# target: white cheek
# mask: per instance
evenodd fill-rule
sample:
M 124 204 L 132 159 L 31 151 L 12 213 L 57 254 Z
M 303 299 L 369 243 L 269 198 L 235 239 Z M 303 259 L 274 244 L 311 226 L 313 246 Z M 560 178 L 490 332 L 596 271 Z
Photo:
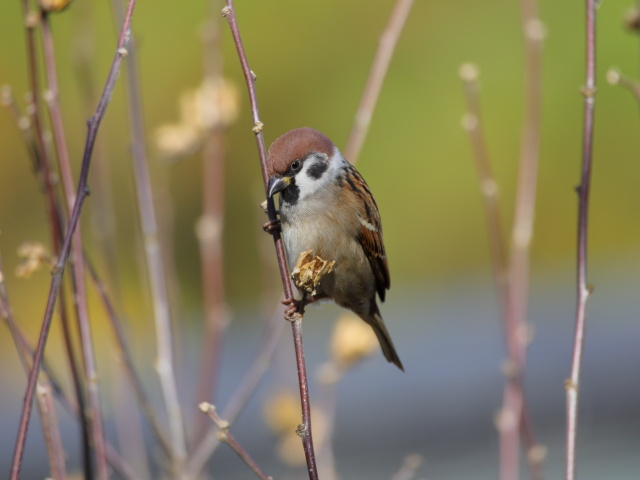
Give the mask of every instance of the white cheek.
M 303 200 L 308 197 L 316 194 L 320 191 L 325 188 L 328 183 L 328 176 L 326 171 L 319 179 L 310 177 L 307 172 L 306 165 L 301 172 L 296 176 L 295 180 L 300 192 L 300 200 Z
M 296 177 L 296 183 L 300 190 L 300 200 L 315 196 L 320 192 L 325 191 L 340 175 L 340 171 L 348 164 L 347 162 L 336 147 L 333 153 L 332 158 L 329 162 L 329 168 L 318 178 L 314 178 L 308 174 L 308 170 L 316 162 L 305 162 L 302 170 Z

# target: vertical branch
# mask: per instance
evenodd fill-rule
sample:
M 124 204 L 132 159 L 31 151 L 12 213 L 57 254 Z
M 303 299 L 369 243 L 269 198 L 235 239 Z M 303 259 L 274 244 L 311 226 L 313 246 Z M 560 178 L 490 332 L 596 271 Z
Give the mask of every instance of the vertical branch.
M 531 421 L 523 390 L 523 374 L 525 365 L 527 336 L 527 319 L 530 267 L 530 248 L 534 222 L 540 137 L 541 79 L 541 47 L 544 36 L 544 27 L 538 17 L 536 0 L 522 0 L 521 9 L 525 48 L 525 111 L 515 211 L 511 242 L 511 255 L 508 263 L 502 235 L 502 222 L 499 215 L 498 188 L 492 174 L 480 118 L 480 108 L 478 100 L 477 67 L 468 64 L 461 67 L 460 75 L 464 82 L 467 101 L 467 113 L 463 120 L 464 129 L 468 132 L 476 161 L 484 201 L 493 269 L 505 331 L 508 358 L 504 370 L 506 381 L 503 397 L 503 405 L 497 421 L 500 438 L 500 477 L 505 480 L 519 478 L 520 437 L 524 442 L 532 478 L 537 479 L 542 478 L 542 463 L 544 449 L 536 444 Z
M 364 142 L 377 100 L 399 37 L 413 4 L 413 0 L 397 0 L 387 25 L 379 40 L 379 44 L 356 114 L 354 123 L 345 148 L 345 158 L 349 159 L 351 163 L 355 164 Z
M 565 476 L 566 480 L 574 480 L 576 468 L 576 443 L 578 419 L 578 397 L 583 351 L 586 320 L 586 306 L 590 291 L 587 281 L 587 250 L 588 212 L 593 150 L 594 115 L 596 86 L 596 17 L 598 0 L 586 0 L 585 4 L 586 12 L 586 59 L 585 86 L 581 89 L 584 97 L 583 142 L 581 177 L 581 182 L 577 190 L 579 202 L 578 211 L 577 256 L 577 301 L 575 323 L 575 331 L 570 376 L 565 383 L 567 404 L 566 443 L 566 465 Z
M 531 425 L 526 408 L 523 389 L 523 375 L 525 366 L 528 323 L 528 306 L 530 267 L 530 251 L 534 220 L 539 156 L 541 104 L 541 48 L 544 35 L 544 26 L 538 17 L 537 0 L 521 0 L 521 11 L 524 39 L 525 75 L 525 92 L 524 121 L 513 228 L 511 234 L 511 250 L 509 274 L 509 298 L 506 328 L 508 359 L 505 371 L 507 378 L 499 424 L 500 429 L 501 475 L 502 480 L 519 478 L 519 441 L 522 427 Z M 532 467 L 534 477 L 539 477 L 541 473 Z M 533 438 L 531 431 L 528 438 Z
M 222 126 L 216 125 L 208 132 L 204 141 L 202 156 L 202 193 L 203 197 L 202 214 L 197 224 L 196 233 L 200 249 L 204 315 L 204 327 L 201 351 L 196 400 L 203 401 L 215 397 L 214 389 L 217 378 L 224 323 L 224 279 L 222 238 L 224 219 L 224 162 L 225 152 L 224 135 Z M 213 0 L 211 4 L 212 13 L 203 33 L 204 67 L 204 83 L 210 82 L 214 84 L 222 80 L 222 65 L 220 20 L 217 14 L 220 0 Z M 196 440 L 200 440 L 207 424 L 197 421 Z
M 311 414 L 307 375 L 303 349 L 301 321 L 303 317 L 299 314 L 295 314 L 291 323 L 297 367 L 303 422 L 298 431 L 303 443 L 308 472 L 310 480 L 317 480 L 318 476 L 312 436 Z M 262 130 L 263 126 L 259 116 L 255 87 L 255 76 L 249 67 L 238 27 L 233 4 L 233 0 L 227 0 L 223 13 L 228 21 L 237 51 L 248 90 L 253 120 L 253 130 L 255 134 L 260 161 L 265 191 L 267 191 L 268 179 L 266 160 L 266 152 Z M 285 298 L 287 302 L 293 301 L 293 292 L 289 278 L 282 239 L 279 231 L 274 231 L 273 236 Z M 277 217 L 273 197 L 268 197 L 267 204 L 267 212 L 270 221 L 275 221 Z
M 11 468 L 11 480 L 17 480 L 21 466 L 29 423 L 32 410 L 32 403 L 38 376 L 41 366 L 53 316 L 55 306 L 67 260 L 70 252 L 72 237 L 77 227 L 84 202 L 88 193 L 87 178 L 90 166 L 92 153 L 99 126 L 106 111 L 119 71 L 121 61 L 126 52 L 125 45 L 128 38 L 131 19 L 136 0 L 129 0 L 128 7 L 119 37 L 116 51 L 103 92 L 95 113 L 88 121 L 88 129 L 78 186 L 77 195 L 57 262 L 52 271 L 52 279 L 41 329 L 26 389 Z
M 156 330 L 157 353 L 156 366 L 160 381 L 163 397 L 167 410 L 172 452 L 172 467 L 174 475 L 180 475 L 186 455 L 186 439 L 176 380 L 170 305 L 167 278 L 155 209 L 153 203 L 153 196 L 147 158 L 138 69 L 136 61 L 136 40 L 132 37 L 127 59 L 127 77 L 128 105 L 131 130 L 133 165 L 134 174 L 146 261 L 147 273 L 150 284 Z
M 463 64 L 458 71 L 463 83 L 467 106 L 467 110 L 462 121 L 463 127 L 469 136 L 478 175 L 485 213 L 493 273 L 501 314 L 505 329 L 508 315 L 508 301 L 509 289 L 507 272 L 508 268 L 507 251 L 504 240 L 504 231 L 499 204 L 499 189 L 492 170 L 483 127 L 479 97 L 479 72 L 477 66 L 472 64 Z
M 88 312 L 81 231 L 78 227 L 75 232 L 72 249 L 72 268 L 74 297 L 82 348 L 87 394 L 88 408 L 85 413 L 91 436 L 91 443 L 95 451 L 98 478 L 103 479 L 108 479 L 108 469 L 104 446 L 104 434 L 102 425 L 97 372 Z M 47 97 L 53 130 L 57 156 L 60 169 L 63 187 L 67 201 L 68 210 L 72 211 L 75 200 L 72 175 L 62 117 L 58 97 L 58 89 L 53 40 L 50 23 L 49 14 L 43 11 L 41 16 L 42 30 L 42 38 L 45 62 L 45 68 L 48 86 Z
M 85 402 L 78 364 L 73 346 L 71 327 L 65 302 L 61 301 L 58 306 L 61 322 L 66 355 L 72 377 L 76 398 L 80 406 L 79 411 L 85 412 Z M 33 158 L 35 164 L 39 164 L 39 155 L 34 133 L 20 112 L 10 89 L 6 88 L 3 92 L 3 102 L 9 109 L 19 130 L 23 137 L 26 146 Z M 89 430 L 88 419 L 86 415 L 80 415 L 82 442 L 84 473 L 87 478 L 93 478 L 93 467 L 91 459 L 91 448 L 89 442 Z M 49 216 L 49 224 L 51 232 L 53 251 L 59 252 L 62 240 L 61 225 L 62 218 L 59 206 L 56 202 L 53 208 L 48 208 Z M 60 286 L 60 297 L 66 298 L 64 285 Z M 45 195 L 45 201 L 49 203 L 52 199 L 49 195 Z

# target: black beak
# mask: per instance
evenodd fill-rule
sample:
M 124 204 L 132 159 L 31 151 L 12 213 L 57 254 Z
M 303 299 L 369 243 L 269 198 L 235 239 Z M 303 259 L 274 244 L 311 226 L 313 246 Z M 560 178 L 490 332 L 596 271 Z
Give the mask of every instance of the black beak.
M 277 193 L 282 191 L 290 185 L 292 181 L 292 177 L 287 177 L 273 176 L 269 179 L 268 190 L 268 197 L 271 197 Z

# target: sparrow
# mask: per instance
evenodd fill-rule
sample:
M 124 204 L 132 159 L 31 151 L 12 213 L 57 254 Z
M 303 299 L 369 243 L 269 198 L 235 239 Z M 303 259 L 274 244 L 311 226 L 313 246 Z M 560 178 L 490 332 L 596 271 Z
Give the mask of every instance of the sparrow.
M 328 299 L 353 312 L 373 328 L 386 359 L 404 371 L 403 366 L 379 311 L 376 295 L 383 301 L 390 286 L 389 270 L 383 242 L 380 214 L 374 198 L 367 184 L 356 168 L 347 161 L 328 137 L 313 128 L 299 128 L 290 131 L 276 139 L 269 148 L 267 164 L 269 198 L 279 193 L 279 225 L 281 230 L 288 264 L 292 271 L 301 252 L 309 250 L 324 260 L 335 261 L 333 270 L 322 279 L 309 303 L 317 300 Z

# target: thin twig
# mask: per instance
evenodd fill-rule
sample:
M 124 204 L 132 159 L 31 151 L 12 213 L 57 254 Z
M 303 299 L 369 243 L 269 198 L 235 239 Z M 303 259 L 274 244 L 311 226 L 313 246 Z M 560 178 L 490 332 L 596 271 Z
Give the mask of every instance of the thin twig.
M 88 192 L 87 180 L 93 148 L 99 127 L 111 97 L 119 71 L 121 61 L 126 52 L 124 47 L 128 39 L 131 17 L 136 0 L 130 0 L 119 38 L 116 51 L 103 93 L 94 115 L 88 120 L 88 130 L 77 192 L 77 196 L 57 262 L 52 271 L 52 279 L 45 312 L 31 371 L 29 377 L 22 410 L 11 470 L 11 480 L 17 480 L 21 466 L 32 407 L 32 402 L 38 375 L 40 369 L 58 295 L 62 281 L 62 277 L 70 251 L 72 238 L 79 221 L 81 211 Z
M 525 53 L 524 89 L 525 93 L 523 135 L 521 149 L 514 218 L 511 236 L 511 249 L 509 271 L 509 297 L 506 330 L 508 357 L 506 369 L 507 381 L 504 392 L 503 405 L 500 416 L 500 479 L 510 480 L 519 478 L 519 444 L 522 427 L 531 425 L 523 391 L 523 379 L 526 357 L 530 268 L 530 252 L 534 221 L 540 142 L 541 78 L 541 48 L 544 37 L 544 26 L 538 16 L 537 0 L 521 0 L 521 13 Z M 540 464 L 530 464 L 533 478 L 541 478 Z M 532 431 L 523 436 L 532 443 L 529 448 L 535 445 Z
M 85 264 L 91 279 L 94 283 L 113 332 L 116 345 L 123 363 L 124 369 L 128 377 L 139 405 L 159 443 L 164 455 L 170 458 L 171 454 L 171 446 L 166 434 L 162 428 L 148 396 L 143 386 L 142 380 L 138 374 L 133 362 L 133 358 L 122 323 L 108 294 L 105 284 L 98 275 L 94 265 L 90 262 L 89 258 L 85 256 Z
M 148 279 L 153 303 L 157 349 L 156 368 L 160 381 L 162 393 L 167 411 L 172 453 L 171 457 L 173 474 L 180 477 L 186 455 L 186 440 L 176 378 L 170 302 L 162 248 L 153 198 L 146 148 L 138 67 L 136 61 L 137 52 L 135 38 L 132 36 L 126 61 L 128 67 L 126 73 L 131 134 L 133 165 L 138 207 L 140 216 Z
M 471 64 L 464 64 L 460 69 L 459 74 L 464 83 L 467 105 L 467 111 L 463 119 L 463 128 L 467 131 L 474 154 L 483 198 L 490 247 L 493 272 L 506 339 L 508 343 L 510 315 L 510 295 L 506 247 L 503 237 L 503 225 L 499 208 L 498 186 L 493 175 L 482 124 L 481 112 L 479 99 L 478 70 L 476 66 Z M 508 429 L 518 428 L 518 420 L 514 411 L 516 404 L 520 405 L 515 410 L 521 410 L 519 423 L 520 435 L 525 445 L 533 479 L 541 479 L 541 457 L 539 453 L 543 451 L 540 446 L 536 445 L 530 418 L 530 414 L 523 394 L 516 391 L 522 389 L 521 381 L 513 378 L 514 370 L 511 361 L 506 364 L 505 373 L 511 382 L 521 382 L 514 388 L 507 385 L 504 394 L 504 408 L 498 418 L 497 424 L 501 435 Z M 508 471 L 512 472 L 519 462 L 518 445 L 512 446 L 510 437 L 503 442 L 505 449 L 501 449 L 502 460 L 501 465 L 505 466 L 505 477 Z
M 591 290 L 587 283 L 587 260 L 588 216 L 589 198 L 593 152 L 594 114 L 595 109 L 596 79 L 596 15 L 599 0 L 586 0 L 585 4 L 586 12 L 586 61 L 585 86 L 581 89 L 584 99 L 583 144 L 581 176 L 581 182 L 577 190 L 579 199 L 577 245 L 577 301 L 575 323 L 575 331 L 570 376 L 565 385 L 567 399 L 566 450 L 566 467 L 565 476 L 566 480 L 574 480 L 576 476 L 576 441 L 578 421 L 578 398 L 586 321 L 586 306 Z
M 492 171 L 481 114 L 478 77 L 479 73 L 477 66 L 472 64 L 463 64 L 458 71 L 463 83 L 467 109 L 462 121 L 463 127 L 469 136 L 480 184 L 480 189 L 483 199 L 494 279 L 502 317 L 506 330 L 506 320 L 508 316 L 508 281 L 507 272 L 508 268 L 507 251 L 504 239 L 504 232 L 499 203 L 499 188 Z
M 218 436 L 220 441 L 228 444 L 230 447 L 253 472 L 262 480 L 272 480 L 272 477 L 266 475 L 249 455 L 243 447 L 236 441 L 234 437 L 229 431 L 229 422 L 221 419 L 215 411 L 215 406 L 204 401 L 200 406 L 201 411 L 209 416 L 216 426 L 218 430 Z
M 29 84 L 31 89 L 31 101 L 32 105 L 31 120 L 33 131 L 26 138 L 33 156 L 35 172 L 45 196 L 45 203 L 49 220 L 49 224 L 54 252 L 59 255 L 62 244 L 63 221 L 60 208 L 56 197 L 53 176 L 51 170 L 49 155 L 44 143 L 44 134 L 41 120 L 40 103 L 40 90 L 35 35 L 35 29 L 42 17 L 35 10 L 31 10 L 27 0 L 22 0 L 22 5 L 27 43 L 28 69 Z M 85 407 L 85 397 L 80 376 L 80 369 L 73 346 L 70 321 L 64 300 L 58 306 L 61 317 L 66 354 L 72 374 L 77 400 L 81 407 L 80 412 L 86 412 L 90 411 Z M 91 421 L 91 415 L 83 415 L 81 419 L 83 458 L 85 476 L 93 478 L 93 463 L 91 459 L 92 443 L 89 438 L 92 434 Z M 60 295 L 65 298 L 64 285 L 60 285 Z M 45 62 L 51 53 L 45 50 Z
M 629 91 L 634 97 L 640 109 L 640 82 L 636 81 L 629 77 L 623 74 L 619 70 L 611 68 L 607 73 L 606 77 L 608 82 L 613 85 L 618 85 Z
M 51 382 L 44 375 L 37 381 L 36 394 L 36 400 L 41 421 L 44 438 L 53 480 L 62 480 L 66 479 L 65 455 L 52 398 L 52 389 Z M 27 374 L 30 368 L 31 352 L 27 347 L 15 320 L 4 281 L 4 274 L 1 257 L 0 260 L 0 318 L 4 319 L 9 329 L 20 360 Z
M 351 163 L 355 164 L 357 160 L 366 137 L 374 110 L 399 37 L 401 33 L 413 3 L 413 0 L 397 0 L 387 25 L 379 41 L 379 45 L 356 113 L 355 120 L 346 145 L 344 155 Z
M 91 434 L 91 443 L 95 450 L 98 478 L 104 480 L 108 478 L 108 467 L 104 447 L 104 434 L 102 424 L 99 390 L 97 381 L 98 377 L 88 312 L 82 243 L 81 229 L 77 228 L 75 232 L 72 247 L 72 255 L 73 297 L 77 314 L 78 328 L 80 335 L 84 363 L 88 408 L 85 413 Z M 55 142 L 56 151 L 68 210 L 72 210 L 75 197 L 72 175 L 62 117 L 58 97 L 58 88 L 53 39 L 50 24 L 49 14 L 43 11 L 41 16 L 42 32 L 42 39 L 48 88 L 46 99 L 49 107 Z
M 298 430 L 302 440 L 310 480 L 317 480 L 318 476 L 312 436 L 311 413 L 306 368 L 303 350 L 301 322 L 302 318 L 301 314 L 296 314 L 296 318 L 291 323 L 295 351 L 301 401 L 302 417 L 303 423 Z M 229 24 L 242 68 L 248 91 L 253 119 L 253 130 L 255 134 L 262 172 L 264 186 L 266 195 L 268 183 L 268 177 L 266 161 L 266 152 L 262 130 L 264 124 L 260 121 L 255 88 L 255 76 L 249 67 L 238 27 L 232 0 L 227 0 L 223 13 Z M 288 272 L 282 238 L 279 231 L 275 230 L 273 236 L 280 273 L 286 301 L 293 301 L 293 293 Z M 275 221 L 277 217 L 273 198 L 269 197 L 267 201 L 267 212 L 270 221 Z
M 278 305 L 267 324 L 263 338 L 260 342 L 257 352 L 241 382 L 227 402 L 221 415 L 231 423 L 235 422 L 255 391 L 270 364 L 284 325 L 281 319 L 282 307 Z M 191 456 L 187 469 L 189 477 L 196 477 L 202 470 L 207 461 L 215 451 L 220 443 L 215 430 L 211 428 Z
M 85 417 L 80 414 L 80 408 L 73 397 L 67 395 L 53 371 L 47 363 L 45 358 L 42 363 L 42 371 L 46 377 L 38 380 L 39 384 L 44 381 L 49 383 L 59 403 L 69 414 L 73 419 L 80 420 Z M 1 291 L 0 292 L 0 317 L 4 318 L 19 351 L 24 353 L 21 356 L 28 372 L 34 355 L 33 349 L 29 346 L 24 335 L 15 321 L 12 314 L 7 315 L 6 312 L 12 312 L 8 306 L 8 301 L 3 299 Z M 127 480 L 132 480 L 137 477 L 131 468 L 110 444 L 106 441 L 106 453 L 107 459 L 117 473 Z M 0 286 L 0 290 L 4 287 Z

